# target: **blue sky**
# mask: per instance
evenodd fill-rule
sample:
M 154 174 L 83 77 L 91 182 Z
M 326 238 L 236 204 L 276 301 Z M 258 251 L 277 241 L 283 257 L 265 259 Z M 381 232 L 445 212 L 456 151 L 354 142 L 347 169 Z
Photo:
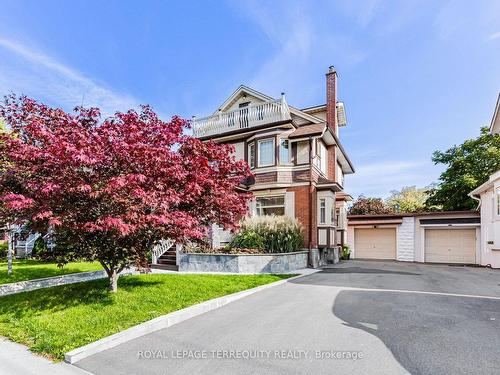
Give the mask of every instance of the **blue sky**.
M 431 155 L 434 150 L 446 148 L 478 134 L 480 127 L 489 124 L 500 87 L 500 1 L 494 1 L 261 1 L 51 1 L 2 0 L 0 4 L 0 94 L 10 92 L 23 93 L 50 104 L 69 110 L 79 104 L 99 106 L 107 113 L 136 106 L 141 103 L 151 104 L 165 119 L 176 113 L 185 117 L 209 115 L 241 83 L 275 97 L 285 90 L 289 103 L 299 108 L 325 103 L 324 75 L 329 65 L 335 65 L 339 74 L 339 98 L 345 102 L 349 124 L 341 132 L 341 138 L 358 172 L 346 179 L 346 190 L 354 195 L 387 196 L 391 190 L 410 185 L 425 186 L 438 179 L 441 167 L 432 165 Z

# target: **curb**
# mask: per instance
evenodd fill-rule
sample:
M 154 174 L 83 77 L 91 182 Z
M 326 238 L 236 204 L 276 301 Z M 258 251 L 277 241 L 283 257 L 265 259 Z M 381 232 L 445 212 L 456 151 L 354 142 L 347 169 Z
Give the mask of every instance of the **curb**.
M 2 297 L 14 294 L 52 287 L 72 284 L 106 278 L 107 276 L 104 270 L 79 272 L 56 276 L 22 281 L 0 285 L 0 297 Z M 119 274 L 123 276 L 134 274 L 134 270 L 128 269 Z
M 231 294 L 206 301 L 150 320 L 86 345 L 75 349 L 65 354 L 64 361 L 70 364 L 73 364 L 87 357 L 112 348 L 129 341 L 140 337 L 174 325 L 205 313 L 219 308 L 233 302 L 263 290 L 286 283 L 292 280 L 309 275 L 316 272 L 316 271 L 302 274 L 286 279 L 263 285 L 250 289 Z

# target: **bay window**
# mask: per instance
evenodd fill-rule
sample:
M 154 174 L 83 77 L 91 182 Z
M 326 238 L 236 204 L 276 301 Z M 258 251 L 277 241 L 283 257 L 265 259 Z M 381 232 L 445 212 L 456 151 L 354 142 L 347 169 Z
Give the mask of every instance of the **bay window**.
M 280 164 L 289 164 L 291 161 L 291 156 L 289 140 L 287 139 L 280 139 Z
M 252 143 L 248 144 L 248 163 L 250 167 L 250 169 L 254 169 L 255 165 L 255 145 L 252 141 Z
M 326 168 L 327 164 L 327 151 L 325 146 L 322 142 L 321 140 L 317 139 L 316 142 L 316 149 L 315 164 L 326 176 L 327 170 Z
M 325 224 L 326 222 L 326 199 L 324 198 L 322 198 L 318 201 L 320 201 L 320 221 L 319 219 L 320 224 Z
M 275 164 L 275 138 L 268 138 L 270 139 L 258 140 L 258 166 L 260 167 L 267 166 L 271 166 Z

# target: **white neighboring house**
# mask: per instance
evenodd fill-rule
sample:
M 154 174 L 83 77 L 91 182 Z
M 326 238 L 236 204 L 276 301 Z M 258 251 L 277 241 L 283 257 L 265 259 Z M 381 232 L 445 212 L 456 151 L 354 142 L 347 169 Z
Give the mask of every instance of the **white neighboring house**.
M 469 194 L 472 198 L 480 201 L 481 213 L 481 250 L 480 265 L 489 265 L 493 268 L 500 268 L 500 170 L 491 175 L 487 181 Z M 489 131 L 493 134 L 500 134 L 500 93 L 499 95 Z

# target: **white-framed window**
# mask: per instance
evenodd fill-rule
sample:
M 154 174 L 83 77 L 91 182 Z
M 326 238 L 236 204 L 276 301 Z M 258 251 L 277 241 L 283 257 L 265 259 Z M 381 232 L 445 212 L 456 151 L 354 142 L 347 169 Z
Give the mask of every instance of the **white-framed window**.
M 341 165 L 338 162 L 337 165 L 337 182 L 342 186 L 344 186 L 344 177 Z
M 326 171 L 327 160 L 327 151 L 325 146 L 320 139 L 316 139 L 316 155 L 315 160 L 316 160 L 315 164 L 326 176 L 327 170 Z
M 270 166 L 275 164 L 275 138 L 271 138 L 258 141 L 258 166 L 261 167 L 266 166 Z
M 288 139 L 282 139 L 284 138 L 280 139 L 280 164 L 290 164 L 291 160 L 291 152 L 290 143 Z
M 319 220 L 320 224 L 325 224 L 326 222 L 326 199 L 324 198 L 320 198 L 319 201 L 320 205 L 319 206 Z
M 249 143 L 247 147 L 248 147 L 247 154 L 248 152 L 248 163 L 251 169 L 254 169 L 255 167 L 255 143 L 253 142 L 251 143 Z
M 274 215 L 279 216 L 285 215 L 285 196 L 283 193 L 282 195 L 268 196 L 256 197 L 256 216 Z
M 496 199 L 496 215 L 500 217 L 500 187 L 497 187 L 496 190 L 496 195 L 495 193 Z

